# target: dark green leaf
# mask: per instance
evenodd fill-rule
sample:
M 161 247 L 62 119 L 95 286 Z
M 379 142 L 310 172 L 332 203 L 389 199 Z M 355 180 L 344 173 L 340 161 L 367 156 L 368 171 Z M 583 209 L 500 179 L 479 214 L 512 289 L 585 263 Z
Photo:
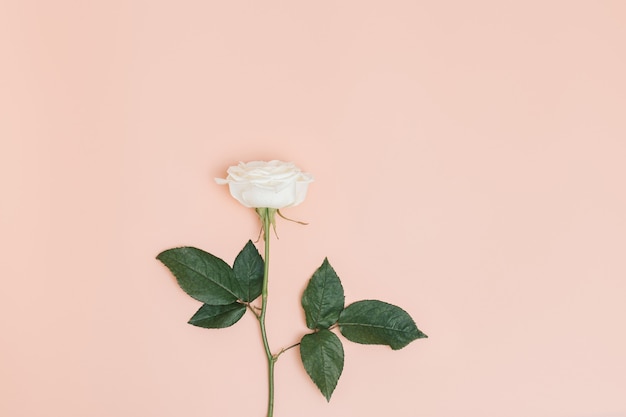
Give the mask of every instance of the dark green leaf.
M 415 339 L 428 337 L 419 330 L 411 317 L 399 307 L 377 300 L 362 300 L 354 303 L 346 307 L 341 314 L 339 320 L 339 329 L 343 336 L 356 343 L 389 345 L 394 350 L 401 349 Z
M 337 336 L 329 330 L 323 329 L 318 332 L 306 335 L 302 338 L 300 346 L 301 359 L 306 371 L 328 401 L 329 401 L 342 372 L 344 363 L 344 354 L 341 342 Z
M 214 305 L 204 304 L 194 315 L 189 321 L 188 323 L 199 327 L 215 329 L 228 327 L 234 324 L 245 314 L 246 306 L 235 301 L 234 303 L 226 305 Z
M 342 285 L 336 273 L 326 258 L 321 265 L 315 272 L 309 282 L 302 296 L 301 302 L 305 312 L 307 327 L 311 329 L 318 329 L 327 328 L 336 323 L 344 306 L 344 293 Z
M 192 297 L 207 304 L 216 305 L 224 305 L 232 303 L 238 299 L 238 295 L 241 291 L 230 266 L 221 259 L 199 249 L 191 247 L 181 247 L 164 251 L 158 255 L 157 259 L 167 266 L 176 278 L 181 288 Z
M 239 295 L 240 299 L 246 302 L 251 302 L 261 294 L 262 290 L 264 271 L 264 262 L 261 256 L 252 241 L 248 241 L 236 258 L 233 265 L 233 271 L 236 278 L 242 291 Z

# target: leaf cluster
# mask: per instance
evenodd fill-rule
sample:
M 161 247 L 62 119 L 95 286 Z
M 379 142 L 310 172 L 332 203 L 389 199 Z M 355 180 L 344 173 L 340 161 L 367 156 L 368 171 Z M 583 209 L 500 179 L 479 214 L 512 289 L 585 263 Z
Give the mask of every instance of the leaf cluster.
M 341 340 L 330 330 L 337 325 L 341 334 L 347 339 L 355 343 L 387 345 L 396 350 L 404 347 L 414 340 L 428 336 L 420 331 L 408 313 L 399 307 L 377 300 L 361 300 L 344 307 L 345 296 L 339 277 L 326 258 L 312 276 L 303 294 L 301 302 L 305 313 L 307 327 L 315 332 L 305 335 L 301 340 L 300 352 L 303 364 L 308 374 L 328 401 L 329 401 L 343 370 L 344 354 Z
M 232 268 L 221 259 L 200 249 L 192 247 L 182 247 L 170 249 L 160 253 L 157 257 L 174 275 L 180 287 L 193 298 L 204 303 L 200 309 L 189 319 L 189 324 L 200 327 L 217 329 L 231 326 L 241 319 L 246 310 L 246 306 L 261 295 L 264 270 L 264 261 L 252 241 L 248 241 L 236 258 Z

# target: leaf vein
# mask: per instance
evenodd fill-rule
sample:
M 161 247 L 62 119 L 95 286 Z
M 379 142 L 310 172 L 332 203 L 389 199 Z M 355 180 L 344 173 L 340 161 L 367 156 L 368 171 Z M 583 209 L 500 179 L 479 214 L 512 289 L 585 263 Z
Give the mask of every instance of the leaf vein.
M 212 279 L 208 276 L 185 263 L 176 259 L 172 259 L 173 262 L 177 263 L 186 267 L 202 277 L 207 279 L 211 282 L 215 284 L 237 298 L 238 296 L 228 288 L 221 283 L 216 281 Z
M 367 324 L 359 323 L 340 323 L 340 326 L 354 326 L 369 327 L 381 329 L 390 330 L 400 332 L 409 332 L 410 330 L 391 327 L 386 327 L 382 325 Z

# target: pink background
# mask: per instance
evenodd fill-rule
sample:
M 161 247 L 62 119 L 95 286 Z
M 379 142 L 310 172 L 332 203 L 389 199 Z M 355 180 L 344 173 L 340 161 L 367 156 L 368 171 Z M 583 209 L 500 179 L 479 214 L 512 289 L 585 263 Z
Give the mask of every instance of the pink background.
M 212 180 L 237 161 L 274 158 L 293 161 L 316 177 L 305 203 L 284 213 L 310 226 L 279 222 L 279 240 L 273 242 L 269 329 L 273 349 L 296 342 L 306 329 L 298 300 L 310 275 L 327 255 L 342 279 L 348 302 L 375 297 L 404 307 L 430 337 L 399 351 L 345 342 L 346 367 L 329 405 L 304 373 L 295 348 L 277 362 L 277 417 L 350 416 L 626 417 L 626 115 L 626 3 L 621 1 L 343 1 L 1 0 L 0 5 L 0 183 L 2 286 L 0 297 L 0 415 L 9 417 L 214 416 L 262 416 L 265 408 L 265 364 L 255 320 L 250 315 L 228 330 L 208 331 L 185 324 L 200 304 L 183 293 L 155 255 L 170 246 L 195 245 L 231 262 L 246 241 L 257 237 L 259 226 L 253 212 L 241 206 Z

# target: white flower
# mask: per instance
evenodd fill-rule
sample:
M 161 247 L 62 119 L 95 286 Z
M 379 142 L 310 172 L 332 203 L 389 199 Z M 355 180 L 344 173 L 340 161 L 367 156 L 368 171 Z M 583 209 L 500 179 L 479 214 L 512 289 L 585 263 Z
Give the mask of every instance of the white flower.
M 306 196 L 308 186 L 313 180 L 312 174 L 303 172 L 292 163 L 274 160 L 269 162 L 261 161 L 241 162 L 237 165 L 229 167 L 227 171 L 228 175 L 226 179 L 219 178 L 215 179 L 218 184 L 229 184 L 230 194 L 246 207 L 255 208 L 267 208 L 280 209 L 297 205 L 303 202 Z

